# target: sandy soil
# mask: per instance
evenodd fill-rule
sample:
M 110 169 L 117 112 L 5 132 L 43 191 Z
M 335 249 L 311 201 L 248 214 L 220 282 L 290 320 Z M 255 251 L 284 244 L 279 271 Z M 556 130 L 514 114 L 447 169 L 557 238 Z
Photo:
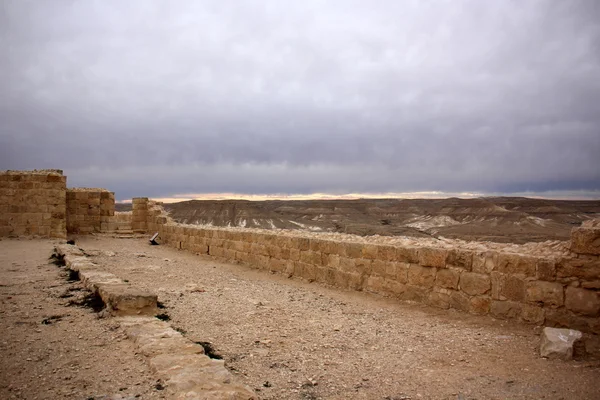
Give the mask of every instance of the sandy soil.
M 521 324 L 416 305 L 409 305 L 364 293 L 348 292 L 290 279 L 236 265 L 219 263 L 203 257 L 161 246 L 150 246 L 143 239 L 119 239 L 103 237 L 83 237 L 76 242 L 98 263 L 113 273 L 140 287 L 156 291 L 173 325 L 195 341 L 211 342 L 231 370 L 265 399 L 551 399 L 600 399 L 600 365 L 595 361 L 551 361 L 539 358 L 538 351 L 540 328 Z M 87 329 L 98 331 L 85 337 L 77 347 L 81 349 L 103 338 L 107 344 L 103 349 L 107 358 L 103 363 L 116 362 L 134 372 L 143 398 L 154 393 L 144 368 L 126 343 L 115 341 L 120 337 L 118 332 L 110 333 L 110 321 L 96 320 L 86 311 L 76 314 L 71 307 L 67 312 Z M 22 366 L 30 350 L 27 343 L 14 341 L 34 334 L 34 325 L 22 328 L 22 335 L 9 334 L 9 347 L 16 354 L 2 365 Z M 40 272 L 33 265 L 18 271 L 22 275 L 19 290 L 27 293 L 23 299 L 35 298 L 35 283 L 27 283 L 33 273 L 38 279 Z M 42 250 L 36 250 L 40 256 L 50 253 L 48 242 L 19 242 L 0 241 L 3 249 L 10 249 L 13 258 L 19 256 L 12 246 L 47 246 Z M 50 379 L 52 368 L 42 373 L 30 372 L 45 364 L 42 360 L 25 363 L 22 373 L 29 377 L 42 376 Z M 50 299 L 34 321 L 49 313 L 46 307 L 54 307 L 52 294 L 38 289 L 40 301 Z M 4 313 L 8 312 L 7 288 L 2 286 Z M 101 372 L 111 374 L 115 369 L 102 365 Z M 102 387 L 94 388 L 90 393 L 107 392 Z M 124 384 L 130 391 L 134 383 L 126 379 Z M 48 274 L 57 273 L 49 267 L 41 267 Z M 80 354 L 79 363 L 89 358 Z M 101 384 L 93 380 L 90 385 Z
M 65 270 L 47 262 L 53 248 L 53 242 L 49 240 L 6 240 L 0 240 L 0 354 L 0 399 L 162 399 L 161 391 L 156 389 L 156 382 L 141 356 L 136 355 L 133 345 L 109 318 L 100 319 L 92 309 L 67 304 L 82 298 L 86 293 L 79 282 L 68 282 Z

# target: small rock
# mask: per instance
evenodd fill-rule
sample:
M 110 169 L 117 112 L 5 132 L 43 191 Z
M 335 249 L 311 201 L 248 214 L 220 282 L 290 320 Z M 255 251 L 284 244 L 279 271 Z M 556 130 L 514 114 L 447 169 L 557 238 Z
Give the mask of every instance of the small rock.
M 545 327 L 543 330 L 541 337 L 540 353 L 542 357 L 553 359 L 569 360 L 573 358 L 573 349 L 576 342 L 582 339 L 582 333 L 576 330 Z

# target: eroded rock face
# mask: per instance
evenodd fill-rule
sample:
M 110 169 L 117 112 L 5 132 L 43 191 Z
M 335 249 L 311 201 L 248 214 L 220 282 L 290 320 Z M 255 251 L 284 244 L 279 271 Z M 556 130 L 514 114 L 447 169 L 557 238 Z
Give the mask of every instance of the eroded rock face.
M 582 339 L 582 333 L 576 330 L 545 327 L 542 333 L 541 338 L 540 353 L 542 357 L 553 359 L 569 360 L 573 358 L 573 350 L 576 343 Z

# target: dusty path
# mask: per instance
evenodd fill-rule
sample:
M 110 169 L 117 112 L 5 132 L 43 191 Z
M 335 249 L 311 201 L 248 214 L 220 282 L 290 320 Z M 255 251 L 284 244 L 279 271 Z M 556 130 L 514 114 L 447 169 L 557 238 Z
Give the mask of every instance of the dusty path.
M 537 352 L 539 328 L 460 313 L 404 304 L 363 293 L 347 292 L 297 281 L 240 266 L 218 263 L 206 258 L 162 246 L 148 246 L 145 240 L 86 237 L 77 241 L 92 257 L 109 271 L 141 287 L 156 291 L 170 316 L 172 324 L 194 340 L 211 342 L 233 370 L 264 399 L 503 399 L 600 399 L 600 367 L 598 362 L 541 360 Z
M 65 305 L 83 294 L 80 282 L 68 282 L 66 273 L 47 261 L 53 249 L 53 242 L 49 240 L 5 240 L 0 240 L 0 399 L 132 399 L 136 398 L 151 399 L 163 398 L 160 390 L 155 387 L 157 383 L 141 357 L 136 355 L 133 345 L 109 318 L 99 319 L 92 309 Z

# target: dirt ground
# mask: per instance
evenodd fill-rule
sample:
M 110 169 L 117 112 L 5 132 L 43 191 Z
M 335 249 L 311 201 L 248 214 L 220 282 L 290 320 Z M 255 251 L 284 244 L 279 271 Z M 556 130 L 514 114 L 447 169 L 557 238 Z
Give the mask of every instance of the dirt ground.
M 157 292 L 173 326 L 194 341 L 210 342 L 238 379 L 256 390 L 262 399 L 579 399 L 600 399 L 600 364 L 596 361 L 552 361 L 539 358 L 538 351 L 540 328 L 521 324 L 416 305 L 409 305 L 365 293 L 343 291 L 250 269 L 244 266 L 218 263 L 213 260 L 163 246 L 149 246 L 144 239 L 120 239 L 91 236 L 77 239 L 77 243 L 90 255 L 91 259 L 132 284 Z M 107 317 L 98 319 L 90 309 L 65 306 L 69 299 L 59 297 L 78 283 L 69 283 L 56 266 L 46 263 L 53 242 L 40 240 L 2 240 L 0 244 L 2 349 L 0 398 L 86 398 L 118 394 L 143 398 L 161 398 L 155 381 L 131 344 Z

